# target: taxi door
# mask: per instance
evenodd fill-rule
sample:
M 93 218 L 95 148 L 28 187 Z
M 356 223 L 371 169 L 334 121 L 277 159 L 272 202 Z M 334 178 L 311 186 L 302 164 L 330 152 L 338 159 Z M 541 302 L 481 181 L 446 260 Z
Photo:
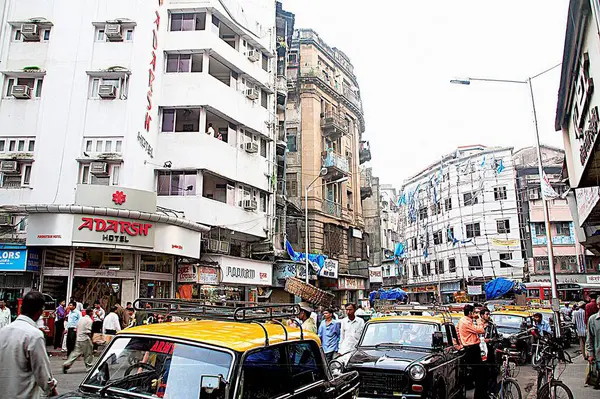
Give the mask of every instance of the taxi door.
M 463 372 L 462 367 L 462 358 L 464 355 L 464 350 L 458 346 L 459 343 L 457 333 L 454 324 L 450 323 L 447 323 L 443 326 L 446 332 L 446 336 L 449 338 L 446 350 L 447 384 L 447 391 L 450 398 L 463 390 L 465 385 L 462 376 Z

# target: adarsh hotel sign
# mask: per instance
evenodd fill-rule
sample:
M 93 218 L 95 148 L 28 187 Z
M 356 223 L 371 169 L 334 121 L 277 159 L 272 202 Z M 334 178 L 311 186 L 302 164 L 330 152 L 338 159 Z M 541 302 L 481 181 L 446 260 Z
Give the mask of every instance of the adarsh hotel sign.
M 79 217 L 75 217 L 73 235 L 72 241 L 74 242 L 121 246 L 141 247 L 154 248 L 154 231 L 153 224 L 143 221 L 112 217 L 107 217 L 87 215 Z

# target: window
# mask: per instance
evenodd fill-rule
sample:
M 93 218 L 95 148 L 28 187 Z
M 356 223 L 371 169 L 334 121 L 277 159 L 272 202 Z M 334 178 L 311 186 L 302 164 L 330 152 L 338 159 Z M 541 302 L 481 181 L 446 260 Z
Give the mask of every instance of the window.
M 449 172 L 446 172 L 443 174 L 442 181 L 445 182 L 449 181 Z
M 288 55 L 288 63 L 294 65 L 296 65 L 298 62 L 298 54 L 295 52 L 290 52 Z
M 512 267 L 509 263 L 503 261 L 512 260 L 512 253 L 499 253 L 500 266 L 501 268 L 505 268 Z
M 559 222 L 561 223 L 556 223 L 556 234 L 559 236 L 570 236 L 570 223 L 568 222 Z
M 158 173 L 157 196 L 192 196 L 196 195 L 196 183 L 197 171 L 159 171 Z
M 261 89 L 261 106 L 264 108 L 268 108 L 268 93 L 264 90 Z
M 9 145 L 9 152 L 11 152 L 15 151 L 16 147 L 15 148 L 16 142 L 15 140 L 10 140 Z
M 12 90 L 13 86 L 18 85 L 25 85 L 31 88 L 31 93 L 32 97 L 40 98 L 42 89 L 43 78 L 7 77 L 5 81 L 5 89 L 3 92 L 5 97 L 12 97 Z
M 483 268 L 482 257 L 483 256 L 480 255 L 476 256 L 469 256 L 468 258 L 469 270 L 482 270 Z
M 170 31 L 186 31 L 203 30 L 205 29 L 206 15 L 205 13 L 176 13 L 171 14 L 170 23 Z
M 298 196 L 297 185 L 298 185 L 297 178 L 297 173 L 287 173 L 286 176 L 286 194 L 291 197 L 296 197 Z
M 536 261 L 536 269 L 539 271 L 545 271 L 549 270 L 549 263 L 547 258 L 536 258 L 535 263 Z
M 200 108 L 197 109 L 163 109 L 162 122 L 162 132 L 200 132 Z
M 132 41 L 133 39 L 133 29 L 128 29 L 127 31 L 126 29 L 125 40 L 126 41 Z
M 435 261 L 435 274 L 444 274 L 444 261 L 442 260 L 437 260 L 439 261 Z
M 0 152 L 4 152 L 5 148 L 5 140 L 0 140 Z
M 260 141 L 260 155 L 265 158 L 267 157 L 267 153 L 268 145 L 267 140 L 263 138 L 261 138 Z
M 429 266 L 428 264 L 424 263 L 422 263 L 421 266 L 421 273 L 423 276 L 427 276 L 428 275 L 427 270 Z
M 545 236 L 546 234 L 545 223 L 541 222 L 539 223 L 534 223 L 534 227 L 535 235 L 538 236 Z
M 23 177 L 22 186 L 29 186 L 31 177 L 32 165 L 30 164 L 25 164 L 22 169 L 23 169 Z
M 269 58 L 265 55 L 263 53 L 262 58 L 262 69 L 266 71 L 270 70 L 269 69 Z
M 451 210 L 452 208 L 452 198 L 447 198 L 444 200 L 445 206 L 445 210 L 446 212 Z
M 439 202 L 432 204 L 432 215 L 437 215 L 441 214 L 441 203 Z
M 481 235 L 480 228 L 480 223 L 473 223 L 471 224 L 467 224 L 465 225 L 466 229 L 466 237 L 468 238 L 472 238 L 477 237 Z
M 413 264 L 412 266 L 412 270 L 413 278 L 419 276 L 419 271 L 418 266 L 417 264 Z
M 453 227 L 449 227 L 446 232 L 447 240 L 447 242 L 453 242 L 454 238 L 454 229 Z
M 428 215 L 427 212 L 427 208 L 426 206 L 419 208 L 419 220 L 422 220 L 427 219 Z
M 418 238 L 414 237 L 412 238 L 411 239 L 411 246 L 412 250 L 416 250 L 418 249 L 417 246 L 417 239 Z
M 448 259 L 449 268 L 449 272 L 456 272 L 456 260 L 453 258 L 449 258 L 451 259 Z
M 297 130 L 295 129 L 288 129 L 287 134 L 287 148 L 288 152 L 297 152 Z
M 97 174 L 91 173 L 91 168 L 90 164 L 80 164 L 80 171 L 79 182 L 82 184 L 86 184 L 103 185 L 107 186 L 112 185 L 120 185 L 120 170 L 121 166 L 118 164 L 108 164 L 107 169 L 108 173 L 104 174 Z
M 22 39 L 22 35 L 21 30 L 17 28 L 18 29 L 14 29 L 13 36 L 13 41 L 21 41 Z
M 476 193 L 465 193 L 463 194 L 464 204 L 466 206 L 473 205 L 478 203 L 478 198 Z
M 179 72 L 177 73 L 186 72 L 190 72 L 191 62 L 191 54 L 167 54 L 167 62 L 166 71 L 167 73 L 174 72 Z
M 440 230 L 438 231 L 433 233 L 433 240 L 435 245 L 443 244 L 442 243 L 442 231 Z
M 495 201 L 504 200 L 508 199 L 507 198 L 507 188 L 503 186 L 504 187 L 495 187 L 494 190 L 494 197 Z
M 260 211 L 262 212 L 266 212 L 267 210 L 267 194 L 262 192 L 260 194 Z
M 25 147 L 25 141 L 23 140 L 19 140 L 18 143 L 17 151 L 19 152 L 23 152 Z
M 106 40 L 105 32 L 104 28 L 97 28 L 95 34 L 95 41 L 98 42 L 105 42 Z
M 50 29 L 46 29 L 44 30 L 43 31 L 43 40 L 45 41 L 49 41 L 50 37 Z
M 506 233 L 510 233 L 510 223 L 509 219 L 505 219 L 501 220 L 498 220 L 496 221 L 497 225 L 497 232 L 501 234 Z
M 127 81 L 125 78 L 91 77 L 90 80 L 89 98 L 96 99 L 100 99 L 99 93 L 99 89 L 101 85 L 113 85 L 116 89 L 116 97 L 119 98 L 125 99 L 127 94 Z

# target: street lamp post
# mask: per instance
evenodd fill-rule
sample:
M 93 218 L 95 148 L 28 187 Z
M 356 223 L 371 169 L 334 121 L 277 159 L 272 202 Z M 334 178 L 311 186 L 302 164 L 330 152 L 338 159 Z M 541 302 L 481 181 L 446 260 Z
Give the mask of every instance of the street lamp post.
M 305 205 L 304 203 L 305 211 L 305 280 L 306 284 L 310 284 L 309 267 L 308 251 L 309 245 L 309 239 L 308 216 L 308 194 L 315 182 L 320 178 L 326 175 L 328 171 L 324 166 L 320 171 L 320 174 L 309 184 L 305 188 Z M 330 182 L 323 185 L 339 183 L 348 180 L 348 176 L 334 181 Z
M 541 186 L 544 177 L 538 124 L 534 95 L 532 84 L 532 80 L 558 67 L 562 64 L 560 63 L 524 80 L 512 80 L 500 79 L 478 78 L 454 79 L 449 83 L 465 85 L 470 85 L 471 81 L 480 81 L 498 83 L 523 84 L 528 85 L 533 115 L 533 119 L 535 130 L 536 146 L 538 158 L 538 167 L 540 182 Z M 547 201 L 542 194 L 542 199 L 547 243 L 547 247 L 552 297 L 552 307 L 554 314 L 555 329 L 557 338 L 561 336 L 560 332 L 559 305 L 556 276 L 554 265 L 552 239 L 550 228 L 549 212 Z

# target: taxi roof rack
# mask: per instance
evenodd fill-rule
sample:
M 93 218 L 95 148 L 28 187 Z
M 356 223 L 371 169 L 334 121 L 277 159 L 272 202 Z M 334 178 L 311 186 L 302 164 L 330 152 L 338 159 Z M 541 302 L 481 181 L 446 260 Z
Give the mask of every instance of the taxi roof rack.
M 451 314 L 448 307 L 444 305 L 431 304 L 423 305 L 397 304 L 383 305 L 380 310 L 389 311 L 400 311 L 416 313 L 421 312 L 433 312 L 432 316 L 438 316 L 443 318 L 445 322 L 452 321 Z
M 184 318 L 252 323 L 260 326 L 265 335 L 265 346 L 269 346 L 269 340 L 268 331 L 262 323 L 268 321 L 281 326 L 284 332 L 285 340 L 288 341 L 288 332 L 284 324 L 277 319 L 295 318 L 300 314 L 300 308 L 298 304 L 282 303 L 275 303 L 263 304 L 255 302 L 233 301 L 219 301 L 220 305 L 206 300 L 184 299 L 144 298 L 138 298 L 133 303 L 134 310 L 176 316 Z M 303 328 L 297 324 L 300 330 L 300 339 L 304 340 Z

